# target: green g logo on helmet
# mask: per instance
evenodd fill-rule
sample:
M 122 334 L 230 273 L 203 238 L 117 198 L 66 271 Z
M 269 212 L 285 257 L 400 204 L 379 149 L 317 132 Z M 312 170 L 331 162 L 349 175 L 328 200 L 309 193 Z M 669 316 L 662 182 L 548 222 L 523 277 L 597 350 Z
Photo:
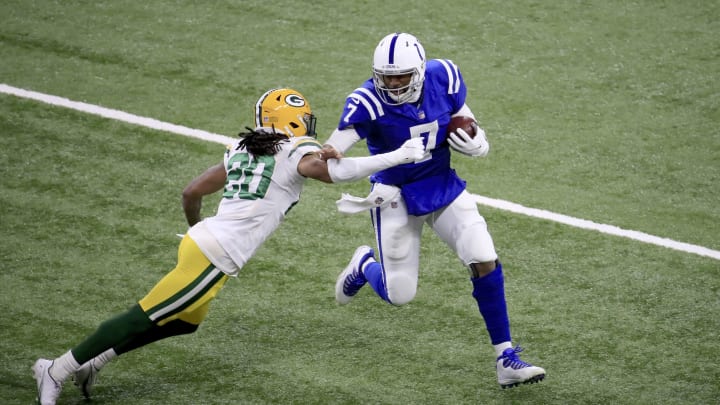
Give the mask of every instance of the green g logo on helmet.
M 295 107 L 302 107 L 306 105 L 305 99 L 304 99 L 302 95 L 293 93 L 294 94 L 288 94 L 285 98 L 285 102 L 289 105 Z

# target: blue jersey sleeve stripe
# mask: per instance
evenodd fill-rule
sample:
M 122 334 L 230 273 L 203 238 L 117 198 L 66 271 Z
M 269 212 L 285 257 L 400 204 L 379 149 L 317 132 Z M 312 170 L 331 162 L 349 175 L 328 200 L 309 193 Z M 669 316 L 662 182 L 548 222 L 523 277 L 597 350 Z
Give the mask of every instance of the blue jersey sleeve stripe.
M 438 60 L 444 67 L 446 71 L 448 78 L 448 82 L 449 82 L 447 94 L 454 94 L 458 92 L 460 87 L 460 83 L 458 69 L 456 65 L 452 61 L 446 60 Z
M 458 93 L 460 89 L 461 80 L 460 79 L 459 69 L 457 65 L 452 62 L 452 60 L 448 60 L 451 66 L 453 71 L 453 75 L 455 79 L 455 84 L 454 93 Z
M 358 94 L 354 93 L 349 96 L 353 99 L 353 100 L 362 104 L 368 112 L 370 116 L 371 120 L 376 120 L 377 117 L 374 110 L 372 108 L 368 101 L 360 95 Z
M 449 86 L 448 84 L 447 94 L 452 94 L 452 89 L 454 86 L 454 78 L 451 72 L 450 66 L 449 66 L 445 60 L 439 60 L 439 61 L 443 66 L 445 68 L 448 78 Z
M 377 111 L 379 117 L 385 116 L 384 115 L 384 111 L 382 105 L 382 104 L 378 98 L 369 90 L 361 87 L 356 90 L 359 91 L 366 95 L 369 100 L 373 102 Z
M 354 100 L 360 103 L 367 111 L 370 117 L 373 121 L 377 119 L 378 115 L 383 117 L 384 113 L 381 106 L 379 106 L 379 100 L 373 95 L 363 88 L 359 88 L 349 96 Z M 380 107 L 376 112 L 376 110 L 371 103 L 371 100 L 375 105 Z

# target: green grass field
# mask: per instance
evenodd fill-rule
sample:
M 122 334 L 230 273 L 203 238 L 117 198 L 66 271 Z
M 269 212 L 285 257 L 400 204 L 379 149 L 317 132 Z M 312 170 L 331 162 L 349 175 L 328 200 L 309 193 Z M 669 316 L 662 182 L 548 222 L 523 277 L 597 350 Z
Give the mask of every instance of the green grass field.
M 720 3 L 704 1 L 418 1 L 388 5 L 381 1 L 334 2 L 186 1 L 3 1 L 0 5 L 0 83 L 230 136 L 252 122 L 252 106 L 263 90 L 286 85 L 305 93 L 319 118 L 319 139 L 324 140 L 337 123 L 345 96 L 369 76 L 372 52 L 378 40 L 391 31 L 411 31 L 422 41 L 429 57 L 450 58 L 460 66 L 469 88 L 469 102 L 488 134 L 493 148 L 488 159 L 455 158 L 454 165 L 475 193 L 720 251 Z M 222 291 L 198 334 L 163 341 L 123 356 L 102 371 L 92 404 L 717 404 L 720 387 L 720 260 L 481 206 L 506 269 L 506 289 L 514 339 L 527 349 L 522 358 L 547 368 L 547 378 L 541 383 L 501 391 L 495 378 L 493 353 L 464 268 L 432 231 L 424 234 L 419 292 L 412 304 L 397 308 L 384 304 L 367 289 L 344 308 L 334 303 L 334 281 L 357 245 L 374 241 L 368 217 L 337 214 L 334 202 L 342 192 L 364 193 L 367 183 L 337 186 L 308 182 L 301 202 L 253 260 Z M 32 404 L 37 390 L 29 368 L 37 357 L 56 357 L 80 341 L 104 319 L 129 307 L 175 264 L 177 236 L 186 230 L 179 192 L 196 175 L 222 158 L 222 145 L 140 127 L 0 93 L 0 305 L 0 404 Z M 58 404 L 86 403 L 68 381 Z M 218 200 L 207 198 L 204 211 L 211 216 Z

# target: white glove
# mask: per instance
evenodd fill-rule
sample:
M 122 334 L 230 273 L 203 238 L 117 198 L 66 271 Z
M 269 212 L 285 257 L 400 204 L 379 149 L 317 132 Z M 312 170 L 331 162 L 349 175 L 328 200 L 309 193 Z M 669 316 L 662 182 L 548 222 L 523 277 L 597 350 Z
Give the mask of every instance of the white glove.
M 422 137 L 416 137 L 407 141 L 399 148 L 391 152 L 382 154 L 364 157 L 356 157 L 337 159 L 332 158 L 327 160 L 328 173 L 331 179 L 335 183 L 339 183 L 359 180 L 371 174 L 400 164 L 409 163 L 420 160 L 426 155 Z
M 413 137 L 402 144 L 400 148 L 392 152 L 388 153 L 388 155 L 392 155 L 394 159 L 397 159 L 398 164 L 414 162 L 422 159 L 425 155 L 425 149 L 422 137 Z
M 485 131 L 481 128 L 476 126 L 476 134 L 474 138 L 470 137 L 463 129 L 459 128 L 448 136 L 448 141 L 452 148 L 463 154 L 474 157 L 483 157 L 488 154 L 490 147 L 486 137 Z

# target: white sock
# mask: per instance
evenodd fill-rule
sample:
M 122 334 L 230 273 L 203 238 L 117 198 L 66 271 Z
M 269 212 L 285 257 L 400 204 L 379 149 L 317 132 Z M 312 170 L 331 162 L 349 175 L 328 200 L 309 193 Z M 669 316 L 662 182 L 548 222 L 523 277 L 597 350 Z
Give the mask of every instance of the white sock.
M 504 350 L 509 349 L 507 348 L 512 348 L 512 343 L 509 341 L 505 342 L 503 342 L 499 344 L 495 345 L 493 345 L 495 349 L 496 354 L 496 358 L 501 356 Z
M 102 353 L 94 358 L 90 360 L 91 364 L 96 370 L 100 370 L 104 366 L 110 361 L 116 357 L 117 357 L 117 353 L 111 348 Z
M 48 371 L 51 377 L 57 382 L 61 384 L 64 381 L 71 375 L 81 366 L 75 359 L 71 351 L 69 351 L 54 360 L 52 365 Z

